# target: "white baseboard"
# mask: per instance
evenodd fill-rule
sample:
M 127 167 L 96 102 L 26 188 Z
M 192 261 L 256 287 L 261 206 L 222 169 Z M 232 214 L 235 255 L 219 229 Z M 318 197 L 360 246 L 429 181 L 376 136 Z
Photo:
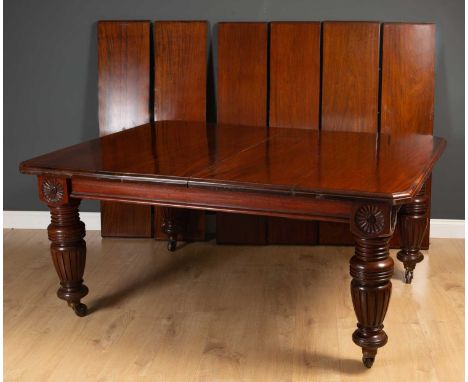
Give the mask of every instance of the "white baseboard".
M 47 211 L 3 211 L 3 228 L 26 229 L 46 229 L 50 222 L 50 213 Z M 98 212 L 80 212 L 80 218 L 85 224 L 87 230 L 101 230 L 100 213 Z
M 3 228 L 28 229 L 46 229 L 50 221 L 50 214 L 46 211 L 3 211 Z M 431 219 L 430 234 L 432 238 L 465 238 L 465 220 L 441 219 Z M 87 230 L 100 230 L 100 213 L 96 212 L 81 212 L 80 215 L 81 220 L 85 223 Z
M 465 238 L 465 220 L 443 219 L 430 219 L 430 238 Z

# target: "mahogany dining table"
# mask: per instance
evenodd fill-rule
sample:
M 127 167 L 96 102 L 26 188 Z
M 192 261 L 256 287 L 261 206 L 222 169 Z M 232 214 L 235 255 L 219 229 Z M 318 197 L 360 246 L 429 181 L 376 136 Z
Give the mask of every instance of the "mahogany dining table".
M 389 244 L 398 218 L 403 245 L 397 257 L 405 264 L 407 282 L 411 281 L 415 264 L 421 260 L 420 241 L 428 223 L 427 202 L 424 185 L 445 147 L 445 140 L 431 135 L 410 134 L 394 136 L 378 133 L 349 132 L 216 124 L 182 121 L 162 121 L 142 125 L 30 159 L 20 164 L 20 172 L 37 176 L 39 197 L 50 209 L 51 223 L 48 228 L 53 263 L 60 279 L 59 298 L 65 300 L 78 316 L 86 316 L 87 310 L 81 299 L 89 293 L 83 282 L 86 254 L 85 227 L 79 216 L 79 201 L 86 199 L 281 217 L 296 219 L 348 223 L 355 240 L 355 253 L 350 260 L 351 296 L 358 323 L 352 339 L 362 349 L 364 366 L 372 367 L 378 348 L 387 344 L 387 335 L 383 329 L 383 322 L 389 304 L 394 263 L 389 254 Z

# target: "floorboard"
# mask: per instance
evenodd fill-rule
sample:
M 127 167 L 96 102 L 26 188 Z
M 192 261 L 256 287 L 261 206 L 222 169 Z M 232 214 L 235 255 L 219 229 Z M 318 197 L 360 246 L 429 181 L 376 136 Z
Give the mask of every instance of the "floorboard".
M 393 284 L 393 294 L 385 324 L 390 341 L 379 353 L 373 368 L 367 371 L 360 362 L 360 350 L 350 339 L 356 323 L 349 293 L 348 261 L 354 249 L 348 247 L 302 246 L 217 246 L 212 242 L 184 245 L 174 253 L 167 252 L 165 243 L 149 239 L 101 239 L 98 231 L 89 231 L 87 235 L 88 254 L 85 281 L 91 292 L 85 299 L 91 314 L 84 318 L 77 318 L 65 303 L 56 299 L 57 279 L 50 260 L 46 232 L 41 230 L 4 230 L 4 377 L 6 381 L 237 381 L 436 381 L 462 381 L 464 373 L 464 240 L 434 239 L 423 263 L 418 264 L 412 286 L 403 283 L 403 267 L 397 260 Z

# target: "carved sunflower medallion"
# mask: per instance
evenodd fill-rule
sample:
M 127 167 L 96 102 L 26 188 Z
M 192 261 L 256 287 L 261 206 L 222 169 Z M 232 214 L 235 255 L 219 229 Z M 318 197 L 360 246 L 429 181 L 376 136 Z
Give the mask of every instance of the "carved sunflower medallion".
M 43 181 L 42 186 L 42 192 L 45 200 L 50 203 L 56 203 L 62 200 L 64 196 L 64 188 L 62 184 L 55 178 L 48 178 Z
M 382 232 L 384 228 L 385 224 L 385 218 L 384 213 L 378 206 L 374 205 L 362 205 L 357 211 L 355 215 L 355 223 L 358 228 L 364 233 L 370 235 L 378 234 Z

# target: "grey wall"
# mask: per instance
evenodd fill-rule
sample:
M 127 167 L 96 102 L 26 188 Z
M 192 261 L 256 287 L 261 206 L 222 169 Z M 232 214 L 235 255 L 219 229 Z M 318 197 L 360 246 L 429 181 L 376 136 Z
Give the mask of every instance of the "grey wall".
M 448 140 L 447 150 L 434 171 L 432 218 L 464 218 L 464 0 L 317 0 L 313 1 L 295 0 L 243 0 L 239 1 L 213 0 L 188 1 L 180 0 L 101 0 L 97 1 L 57 0 L 6 0 L 4 4 L 4 210 L 44 210 L 44 206 L 37 199 L 36 185 L 34 177 L 19 174 L 18 165 L 20 161 L 42 153 L 98 136 L 97 115 L 97 63 L 96 20 L 103 19 L 204 19 L 210 20 L 212 31 L 217 21 L 334 20 L 362 20 L 436 22 L 437 29 L 435 134 L 443 136 Z M 82 210 L 97 210 L 97 204 L 85 203 Z

